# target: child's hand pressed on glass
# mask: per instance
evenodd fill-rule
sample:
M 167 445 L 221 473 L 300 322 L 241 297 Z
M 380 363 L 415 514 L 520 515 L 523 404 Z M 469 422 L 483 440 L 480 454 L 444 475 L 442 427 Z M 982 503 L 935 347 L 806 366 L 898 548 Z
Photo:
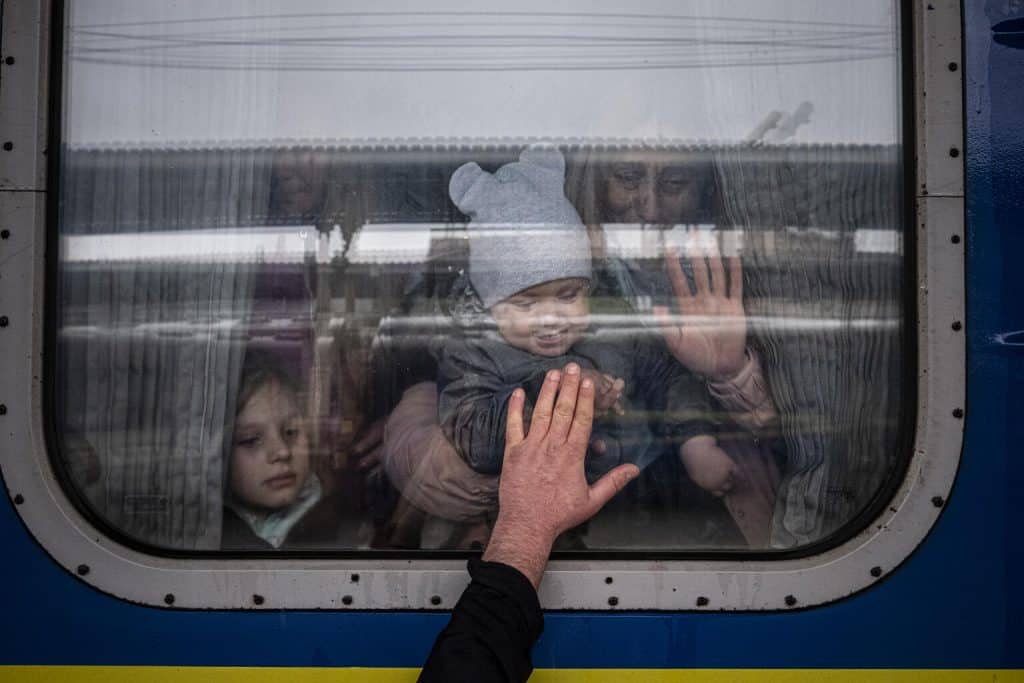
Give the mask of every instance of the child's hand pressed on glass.
M 582 369 L 582 378 L 591 380 L 595 387 L 595 415 L 602 415 L 612 412 L 618 415 L 623 415 L 625 411 L 621 403 L 621 399 L 625 386 L 624 380 L 593 369 Z

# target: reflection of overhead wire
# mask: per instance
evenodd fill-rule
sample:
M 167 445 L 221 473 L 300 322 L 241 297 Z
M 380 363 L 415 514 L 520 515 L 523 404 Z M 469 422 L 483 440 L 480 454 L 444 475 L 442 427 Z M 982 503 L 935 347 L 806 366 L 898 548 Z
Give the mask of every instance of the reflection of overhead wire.
M 540 47 L 543 42 L 561 46 L 566 43 L 603 45 L 609 43 L 643 46 L 652 45 L 735 45 L 746 46 L 769 45 L 779 47 L 803 47 L 829 49 L 879 49 L 883 46 L 863 45 L 851 42 L 837 44 L 826 42 L 828 37 L 823 38 L 816 36 L 814 40 L 734 38 L 729 39 L 677 38 L 658 37 L 652 38 L 593 35 L 521 35 L 511 34 L 468 37 L 464 35 L 433 35 L 400 37 L 388 36 L 371 36 L 319 38 L 287 38 L 256 40 L 201 39 L 195 38 L 159 37 L 142 39 L 129 34 L 105 34 L 109 38 L 150 42 L 156 41 L 157 45 L 145 44 L 137 47 L 218 47 L 283 46 L 287 45 L 328 47 L 369 45 L 374 47 L 401 48 L 424 46 L 436 47 L 436 43 L 441 42 L 448 47 Z M 78 45 L 79 52 L 123 51 L 124 47 L 95 47 Z M 891 39 L 887 36 L 882 36 L 885 40 L 878 43 L 888 43 Z
M 716 22 L 727 23 L 741 23 L 745 22 L 761 25 L 778 24 L 784 26 L 838 26 L 846 28 L 861 28 L 878 29 L 878 25 L 837 22 L 795 20 L 753 19 L 739 17 L 630 13 L 569 12 L 517 12 L 507 11 L 495 12 L 473 11 L 446 12 L 442 11 L 418 12 L 413 11 L 379 12 L 337 12 L 248 15 L 221 17 L 205 17 L 185 19 L 157 20 L 93 24 L 83 24 L 76 27 L 82 29 L 113 27 L 127 27 L 184 24 L 226 22 L 292 19 L 315 19 L 319 22 L 328 17 L 386 17 L 407 18 L 417 16 L 442 20 L 448 26 L 453 18 L 472 17 L 541 17 L 545 19 L 543 25 L 550 25 L 550 18 L 560 18 L 571 19 L 574 25 L 587 20 L 642 20 L 692 22 L 703 25 Z
M 490 71 L 523 70 L 639 70 L 791 65 L 888 58 L 895 54 L 895 38 L 885 27 L 831 23 L 660 15 L 544 13 L 341 13 L 204 19 L 202 30 L 165 30 L 167 26 L 191 25 L 193 20 L 71 26 L 71 59 L 83 63 L 185 69 L 310 71 Z M 279 25 L 282 20 L 340 17 L 400 17 L 400 22 L 341 26 Z M 465 21 L 465 17 L 530 17 L 533 21 L 496 22 Z M 208 30 L 208 23 L 257 23 L 249 28 Z M 410 16 L 449 19 L 445 23 L 409 22 Z M 576 20 L 575 24 L 557 22 L 551 18 Z M 621 21 L 615 25 L 604 23 L 610 19 Z M 531 27 L 538 29 L 534 34 L 522 29 Z
M 590 70 L 611 71 L 720 68 L 735 67 L 763 66 L 763 64 L 750 61 L 726 61 L 709 63 L 623 64 L 592 64 L 582 65 L 560 64 L 516 65 L 478 65 L 471 67 L 464 65 L 435 66 L 415 64 L 408 64 L 400 66 L 387 66 L 380 64 L 365 66 L 348 65 L 320 66 L 307 64 L 291 66 L 274 64 L 262 67 L 250 65 L 231 64 L 192 63 L 171 61 L 155 63 L 134 62 L 109 59 L 83 58 L 75 61 L 97 65 L 145 67 L 153 66 L 166 69 L 176 69 L 222 71 L 237 71 L 270 70 L 288 72 L 451 72 L 478 71 L 586 71 Z M 811 59 L 773 60 L 771 66 L 819 64 L 868 60 L 879 58 L 872 56 Z
M 348 24 L 278 27 L 277 31 L 283 35 L 294 33 L 298 34 L 314 31 L 329 31 L 332 37 L 338 37 L 339 33 L 346 31 L 366 32 L 371 30 L 388 29 L 425 28 L 423 23 L 396 23 L 392 24 Z M 826 33 L 808 30 L 795 30 L 789 27 L 785 29 L 778 28 L 768 29 L 777 32 L 783 31 L 791 37 L 809 36 L 819 40 L 875 37 L 891 40 L 892 36 L 883 30 L 863 31 L 833 31 Z M 183 36 L 188 36 L 190 40 L 206 40 L 211 38 L 253 34 L 253 28 L 240 28 L 238 29 L 221 29 L 175 34 L 166 33 L 159 36 L 147 36 L 147 38 L 159 38 L 166 41 L 181 40 Z M 115 37 L 130 39 L 141 39 L 140 34 L 79 28 L 74 29 L 76 43 L 84 45 L 92 41 L 100 41 Z M 539 28 L 551 29 L 557 27 L 550 24 L 541 24 L 537 22 L 502 22 L 501 28 Z M 468 28 L 481 29 L 481 34 L 486 34 L 486 30 L 495 30 L 494 22 L 460 22 L 459 27 L 464 29 Z M 593 28 L 644 28 L 644 25 L 619 24 L 613 27 L 597 23 Z M 661 31 L 671 30 L 677 36 L 681 28 L 660 26 Z M 759 34 L 765 33 L 763 28 L 755 32 Z M 741 33 L 737 29 L 729 33 Z M 573 28 L 579 29 L 584 27 L 578 26 Z

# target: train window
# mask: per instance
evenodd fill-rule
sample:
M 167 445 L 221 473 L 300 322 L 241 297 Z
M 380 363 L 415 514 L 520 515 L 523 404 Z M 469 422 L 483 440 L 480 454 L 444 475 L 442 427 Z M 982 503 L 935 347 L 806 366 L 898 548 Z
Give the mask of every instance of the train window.
M 622 606 L 687 609 L 698 584 L 724 608 L 785 608 L 800 579 L 873 560 L 857 551 L 909 515 L 922 533 L 891 540 L 902 559 L 933 522 L 955 470 L 959 429 L 929 412 L 959 395 L 956 327 L 934 321 L 961 318 L 960 254 L 912 229 L 958 231 L 956 157 L 931 154 L 959 131 L 959 73 L 945 68 L 960 28 L 954 2 L 928 3 L 928 13 L 892 0 L 769 2 L 521 3 L 514 8 L 454 0 L 408 10 L 403 3 L 300 1 L 277 10 L 252 0 L 164 3 L 70 0 L 37 11 L 38 45 L 54 40 L 52 71 L 39 64 L 38 101 L 26 116 L 53 104 L 46 219 L 32 239 L 46 245 L 46 335 L 24 337 L 0 365 L 45 349 L 39 388 L 19 365 L 11 375 L 40 400 L 47 449 L 41 460 L 1 460 L 9 489 L 48 491 L 18 509 L 31 528 L 64 529 L 36 500 L 52 500 L 74 532 L 45 546 L 66 564 L 91 553 L 89 581 L 155 566 L 177 591 L 176 606 L 233 607 L 250 587 L 279 585 L 281 568 L 315 573 L 270 607 L 336 607 L 339 565 L 359 607 L 416 607 L 433 590 L 447 606 L 459 587 L 459 557 L 485 544 L 496 515 L 506 403 L 515 386 L 534 396 L 543 373 L 573 361 L 598 384 L 598 416 L 585 466 L 592 481 L 620 462 L 635 462 L 643 473 L 592 520 L 559 539 L 545 605 L 607 608 L 578 577 L 623 568 Z M 868 579 L 804 589 L 801 605 L 849 594 Z M 149 582 L 105 588 L 144 602 L 163 600 Z M 41 168 L 45 144 L 14 150 Z M 32 429 L 9 440 L 38 452 Z M 32 287 L 23 304 L 40 321 Z M 940 377 L 926 369 L 937 362 L 955 370 Z M 402 581 L 358 581 L 375 573 Z
M 810 22 L 807 3 L 703 8 L 631 7 L 627 16 L 580 6 L 561 13 L 450 8 L 399 15 L 356 3 L 343 12 L 314 1 L 269 15 L 257 4 L 75 2 L 69 3 L 65 31 L 56 356 L 58 461 L 83 504 L 113 531 L 166 550 L 458 550 L 485 544 L 495 516 L 508 397 L 517 385 L 534 394 L 545 371 L 576 361 L 598 383 L 598 419 L 586 463 L 592 481 L 620 462 L 640 464 L 643 475 L 591 522 L 563 536 L 557 549 L 587 551 L 735 551 L 800 548 L 827 538 L 862 513 L 906 463 L 900 432 L 907 427 L 899 16 L 895 2 L 827 3 L 829 22 Z

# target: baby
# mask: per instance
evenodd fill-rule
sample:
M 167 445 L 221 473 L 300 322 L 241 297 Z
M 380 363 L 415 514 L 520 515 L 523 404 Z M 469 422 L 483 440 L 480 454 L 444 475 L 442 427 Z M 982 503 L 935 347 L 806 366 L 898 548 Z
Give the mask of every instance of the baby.
M 619 463 L 632 462 L 643 468 L 663 453 L 666 441 L 676 447 L 689 476 L 701 487 L 720 496 L 732 487 L 735 464 L 718 446 L 708 419 L 711 409 L 703 382 L 683 368 L 668 352 L 660 338 L 643 332 L 588 331 L 591 254 L 586 231 L 574 208 L 564 196 L 565 161 L 556 149 L 532 148 L 491 175 L 472 162 L 459 168 L 450 179 L 450 194 L 457 207 L 471 217 L 469 278 L 497 329 L 447 343 L 440 353 L 439 416 L 444 432 L 464 460 L 478 473 L 499 473 L 504 450 L 505 422 L 508 401 L 514 388 L 523 386 L 528 397 L 536 396 L 547 372 L 573 362 L 596 384 L 596 418 L 586 462 L 587 477 L 592 481 Z
M 246 353 L 237 396 L 237 410 L 231 436 L 227 491 L 222 532 L 222 548 L 278 548 L 331 538 L 338 522 L 331 511 L 331 501 L 323 497 L 320 481 L 310 467 L 310 444 L 296 386 L 270 353 L 250 350 Z

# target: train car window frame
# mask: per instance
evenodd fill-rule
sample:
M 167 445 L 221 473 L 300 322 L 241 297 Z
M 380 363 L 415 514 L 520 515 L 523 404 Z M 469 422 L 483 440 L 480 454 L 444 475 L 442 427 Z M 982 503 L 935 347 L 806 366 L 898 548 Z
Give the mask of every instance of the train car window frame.
M 140 552 L 100 533 L 70 500 L 54 472 L 47 451 L 44 372 L 47 252 L 54 242 L 47 233 L 48 179 L 56 174 L 56 154 L 48 157 L 50 110 L 61 98 L 60 60 L 55 60 L 50 41 L 62 28 L 62 3 L 3 3 L 2 43 L 7 60 L 0 89 L 0 130 L 5 148 L 0 154 L 0 292 L 0 420 L 0 467 L 8 494 L 28 530 L 57 563 L 98 590 L 135 603 L 191 609 L 450 609 L 467 582 L 463 559 L 370 559 L 167 557 Z M 753 559 L 700 560 L 556 559 L 550 566 L 539 595 L 544 608 L 607 610 L 789 610 L 831 602 L 864 590 L 896 569 L 926 537 L 951 494 L 961 452 L 965 413 L 963 98 L 960 3 L 950 0 L 917 1 L 911 11 L 912 48 L 903 55 L 913 66 L 913 127 L 917 136 L 905 157 L 916 156 L 916 176 L 908 180 L 916 210 L 917 407 L 913 449 L 903 480 L 882 511 L 854 536 L 822 553 L 779 560 Z

